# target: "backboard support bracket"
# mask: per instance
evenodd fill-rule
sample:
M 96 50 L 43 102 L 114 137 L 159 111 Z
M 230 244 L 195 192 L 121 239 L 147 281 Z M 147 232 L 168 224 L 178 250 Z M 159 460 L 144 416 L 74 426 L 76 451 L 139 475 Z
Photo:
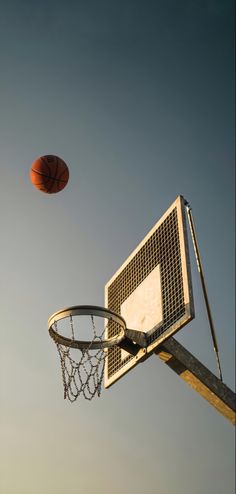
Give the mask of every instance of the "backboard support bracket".
M 126 337 L 133 342 L 137 344 L 141 347 L 143 348 L 147 347 L 148 343 L 147 338 L 147 334 L 141 331 L 129 329 L 126 329 Z
M 135 343 L 130 339 L 128 338 L 124 338 L 117 346 L 121 349 L 125 351 L 134 357 L 137 355 L 142 347 L 139 345 Z
M 206 285 L 204 277 L 203 269 L 200 254 L 194 222 L 192 213 L 192 209 L 188 201 L 184 199 L 184 202 L 187 214 L 192 241 L 196 260 L 197 267 L 199 274 L 206 308 L 207 312 L 208 320 L 213 344 L 213 348 L 215 353 L 219 376 L 220 379 L 223 383 L 223 379 L 218 346 L 217 339 L 213 321 Z
M 136 330 L 126 329 L 125 334 L 125 338 L 119 342 L 117 346 L 123 350 L 124 350 L 135 358 L 138 354 L 143 353 L 144 356 L 145 355 L 147 351 L 146 350 L 148 343 L 147 334 L 141 331 Z M 141 349 L 142 351 L 141 353 L 140 351 Z

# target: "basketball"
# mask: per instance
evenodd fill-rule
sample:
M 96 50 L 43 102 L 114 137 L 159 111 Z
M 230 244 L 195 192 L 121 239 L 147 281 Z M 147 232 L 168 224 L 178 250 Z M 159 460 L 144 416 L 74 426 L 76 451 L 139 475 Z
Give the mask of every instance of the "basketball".
M 57 156 L 53 155 L 46 155 L 38 158 L 34 161 L 31 167 L 30 172 L 30 178 L 32 183 L 36 188 L 45 193 L 49 194 L 56 193 L 62 190 L 67 185 L 69 178 L 69 170 L 66 164 L 62 159 Z

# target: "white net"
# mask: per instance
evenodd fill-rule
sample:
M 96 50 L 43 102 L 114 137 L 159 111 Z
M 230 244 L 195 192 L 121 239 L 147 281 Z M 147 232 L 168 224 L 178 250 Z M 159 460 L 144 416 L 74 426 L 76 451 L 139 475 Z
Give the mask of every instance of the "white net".
M 98 333 L 98 329 L 96 328 L 93 316 L 89 316 L 91 323 L 92 337 L 86 348 L 76 350 L 71 346 L 64 346 L 63 344 L 56 342 L 57 347 L 60 359 L 64 391 L 64 398 L 69 400 L 70 402 L 74 402 L 81 394 L 86 400 L 90 400 L 96 396 L 100 396 L 103 379 L 106 351 L 103 347 L 95 350 L 90 348 L 94 342 L 102 342 L 104 337 L 105 329 L 104 329 Z M 73 316 L 70 316 L 71 345 L 75 340 L 75 327 Z M 57 333 L 58 329 L 57 322 L 54 322 L 54 329 Z

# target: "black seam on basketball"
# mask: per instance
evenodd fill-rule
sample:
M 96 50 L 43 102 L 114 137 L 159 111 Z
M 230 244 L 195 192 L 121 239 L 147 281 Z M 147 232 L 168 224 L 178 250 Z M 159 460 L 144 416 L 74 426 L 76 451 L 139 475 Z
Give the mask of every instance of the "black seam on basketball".
M 50 180 L 54 180 L 54 181 L 66 183 L 68 181 L 60 179 L 56 178 L 53 178 L 51 175 L 49 176 L 43 173 L 33 169 L 31 169 L 34 173 L 39 174 L 39 175 L 50 179 Z
M 60 178 L 64 173 L 66 173 L 67 170 L 68 176 L 67 180 L 64 181 L 67 182 L 69 177 L 69 171 L 67 167 L 60 173 L 59 178 L 59 180 L 63 180 Z
M 61 189 L 60 188 L 60 178 L 61 174 L 59 174 L 57 184 L 57 191 L 58 193 Z M 57 170 L 55 171 L 58 171 L 58 158 L 57 161 Z M 64 187 L 63 185 L 62 190 Z
M 51 178 L 51 170 L 49 165 L 45 159 L 44 161 L 44 157 L 42 157 L 40 158 L 47 168 L 48 169 L 48 173 L 50 176 Z
M 54 174 L 55 175 L 51 177 L 52 181 L 51 185 L 47 188 L 47 191 L 50 193 L 56 184 L 58 185 L 57 183 L 58 181 L 56 177 L 58 168 L 58 159 L 56 156 L 56 169 Z
M 36 176 L 37 174 L 39 179 L 41 176 L 44 180 L 44 182 L 43 181 L 39 183 L 46 183 L 45 184 L 49 182 L 51 179 L 51 177 L 47 175 L 43 175 L 45 174 L 39 172 L 35 170 L 33 170 Z M 48 180 L 45 180 L 46 179 Z
M 56 180 L 54 179 L 52 179 L 52 182 L 50 186 L 49 187 L 48 189 L 47 187 L 47 191 L 50 193 L 55 184 Z
M 46 182 L 37 182 L 39 183 L 35 183 L 32 185 L 39 186 L 37 185 L 42 185 L 46 187 L 48 182 L 44 183 Z M 51 180 L 50 178 L 49 180 Z
M 55 180 L 57 176 L 58 166 L 58 158 L 56 158 L 56 167 L 55 174 L 53 178 L 53 180 Z

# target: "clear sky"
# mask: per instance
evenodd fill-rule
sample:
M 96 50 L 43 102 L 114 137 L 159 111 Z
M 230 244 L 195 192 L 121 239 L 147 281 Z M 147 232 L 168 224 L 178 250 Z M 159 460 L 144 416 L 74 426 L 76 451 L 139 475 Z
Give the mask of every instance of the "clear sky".
M 51 313 L 68 305 L 85 304 L 103 305 L 105 284 L 179 194 L 183 194 L 192 206 L 218 341 L 224 381 L 234 390 L 234 104 L 233 1 L 229 0 L 135 0 L 76 0 L 60 1 L 0 0 L 0 162 L 1 240 L 0 463 L 0 494 L 144 494 L 232 494 L 234 490 L 234 428 L 226 420 L 154 356 L 136 368 L 111 388 L 103 391 L 101 398 L 72 404 L 64 401 L 58 356 L 47 331 L 47 320 Z M 199 282 L 191 249 L 196 318 L 178 334 L 177 339 L 213 372 L 217 370 Z M 34 159 L 43 154 L 57 154 L 67 162 L 70 169 L 70 183 L 60 194 L 46 195 L 36 190 L 29 181 L 29 169 Z

